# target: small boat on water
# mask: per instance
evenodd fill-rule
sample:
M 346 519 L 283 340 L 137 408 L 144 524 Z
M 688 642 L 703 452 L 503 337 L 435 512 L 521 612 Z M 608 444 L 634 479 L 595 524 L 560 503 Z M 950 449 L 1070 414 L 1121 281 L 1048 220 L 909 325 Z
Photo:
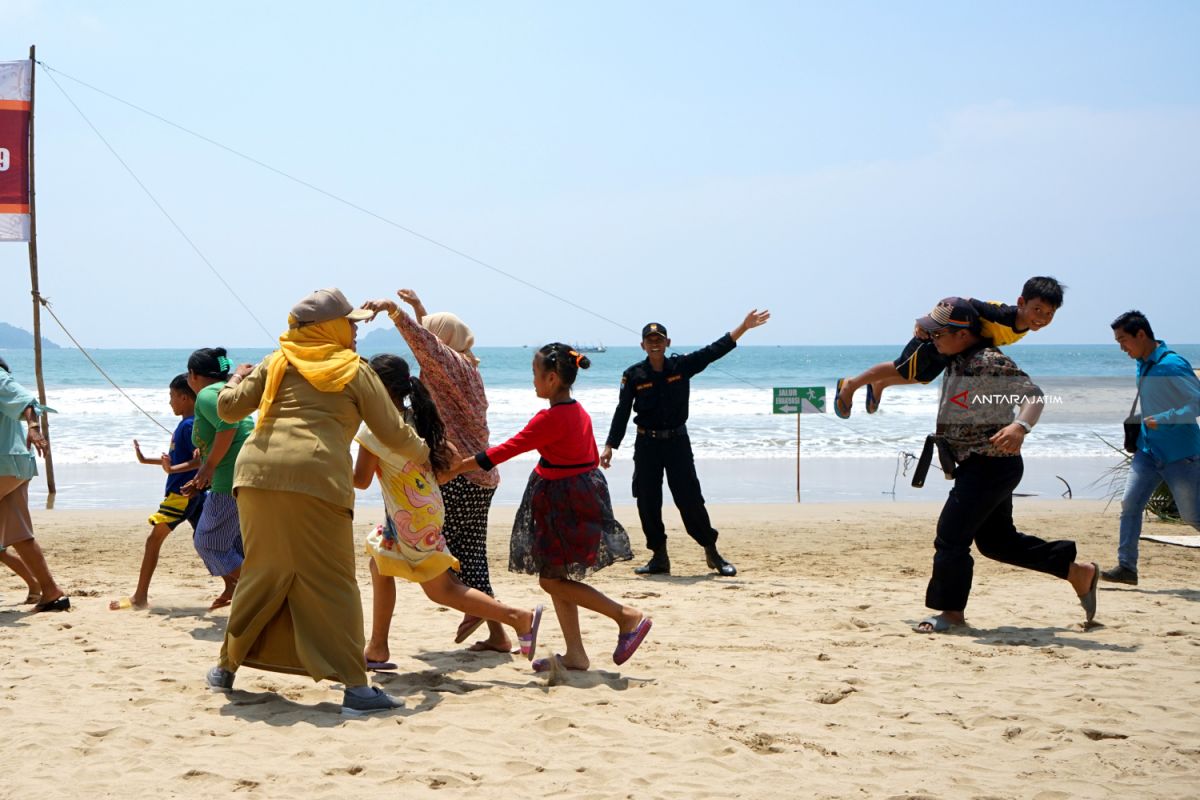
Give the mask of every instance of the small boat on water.
M 572 345 L 576 351 L 583 353 L 602 353 L 607 352 L 607 348 L 603 343 L 591 344 L 582 344 L 576 343 Z

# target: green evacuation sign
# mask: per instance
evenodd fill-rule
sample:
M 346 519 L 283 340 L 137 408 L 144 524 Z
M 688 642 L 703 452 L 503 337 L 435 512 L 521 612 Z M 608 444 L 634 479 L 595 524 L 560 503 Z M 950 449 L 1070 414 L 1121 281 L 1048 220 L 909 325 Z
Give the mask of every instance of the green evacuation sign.
M 773 392 L 773 414 L 802 414 L 825 413 L 825 387 L 774 387 Z

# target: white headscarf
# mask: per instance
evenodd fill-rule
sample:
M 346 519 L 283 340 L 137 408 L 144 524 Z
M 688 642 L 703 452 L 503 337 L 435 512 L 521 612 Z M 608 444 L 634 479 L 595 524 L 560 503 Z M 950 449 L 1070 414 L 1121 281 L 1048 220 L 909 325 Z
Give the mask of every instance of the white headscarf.
M 473 365 L 478 366 L 480 362 L 471 349 L 474 343 L 474 337 L 470 328 L 459 318 L 451 312 L 439 312 L 425 315 L 420 322 L 422 326 L 450 348 L 466 357 Z

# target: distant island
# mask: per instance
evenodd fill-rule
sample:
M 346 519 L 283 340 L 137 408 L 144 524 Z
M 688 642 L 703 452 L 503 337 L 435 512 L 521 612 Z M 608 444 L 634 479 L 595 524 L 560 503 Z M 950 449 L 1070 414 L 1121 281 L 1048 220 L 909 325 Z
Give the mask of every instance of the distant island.
M 358 350 L 363 353 L 398 352 L 408 352 L 407 344 L 395 326 L 373 330 L 361 339 L 358 345 Z
M 15 349 L 32 349 L 34 345 L 34 338 L 31 332 L 0 321 L 0 348 Z M 61 349 L 59 345 L 42 336 L 42 347 L 49 349 Z

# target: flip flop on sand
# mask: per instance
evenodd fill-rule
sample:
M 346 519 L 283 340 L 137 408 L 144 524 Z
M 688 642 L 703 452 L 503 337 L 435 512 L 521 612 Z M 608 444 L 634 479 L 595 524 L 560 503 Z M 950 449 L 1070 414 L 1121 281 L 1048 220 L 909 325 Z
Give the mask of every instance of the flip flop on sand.
M 219 596 L 212 603 L 209 608 L 210 611 L 225 607 L 231 605 L 231 598 L 227 598 Z
M 388 661 L 378 661 L 366 660 L 366 666 L 368 670 L 377 671 L 392 671 L 397 669 L 398 667 L 396 663 Z
M 966 626 L 965 621 L 960 623 L 948 621 L 942 613 L 937 615 L 932 615 L 920 621 L 913 629 L 914 632 L 926 634 L 929 633 L 942 633 L 950 631 L 953 628 Z M 930 625 L 930 630 L 921 630 L 921 625 Z
M 455 639 L 455 643 L 462 643 L 486 621 L 482 618 L 471 615 L 464 615 L 463 619 L 458 626 Z
M 124 596 L 109 603 L 109 609 L 114 611 L 132 609 L 143 609 L 148 606 L 145 604 L 134 604 L 130 596 Z
M 21 604 L 24 605 L 35 605 L 41 602 L 42 598 L 41 593 L 29 592 Z
M 536 649 L 537 639 L 541 619 L 543 612 L 543 606 L 539 604 L 534 608 L 531 628 L 528 634 L 518 635 L 518 640 L 521 654 L 532 661 Z
M 1080 603 L 1085 611 L 1086 619 L 1086 623 L 1091 623 L 1095 616 L 1097 609 L 1097 590 L 1100 573 L 1100 569 L 1097 562 L 1092 562 L 1094 573 L 1088 591 L 1084 594 L 1079 596 Z
M 645 616 L 631 632 L 619 634 L 617 646 L 613 654 L 613 660 L 615 664 L 620 665 L 626 662 L 636 651 L 652 627 L 652 620 Z
M 62 612 L 70 610 L 70 599 L 66 596 L 62 596 L 54 600 L 36 604 L 33 609 L 32 613 L 49 612 Z
M 834 409 L 837 417 L 843 419 L 849 419 L 851 415 L 852 407 L 848 405 L 843 407 L 841 400 L 841 394 L 845 378 L 839 378 L 836 383 L 834 401 Z

